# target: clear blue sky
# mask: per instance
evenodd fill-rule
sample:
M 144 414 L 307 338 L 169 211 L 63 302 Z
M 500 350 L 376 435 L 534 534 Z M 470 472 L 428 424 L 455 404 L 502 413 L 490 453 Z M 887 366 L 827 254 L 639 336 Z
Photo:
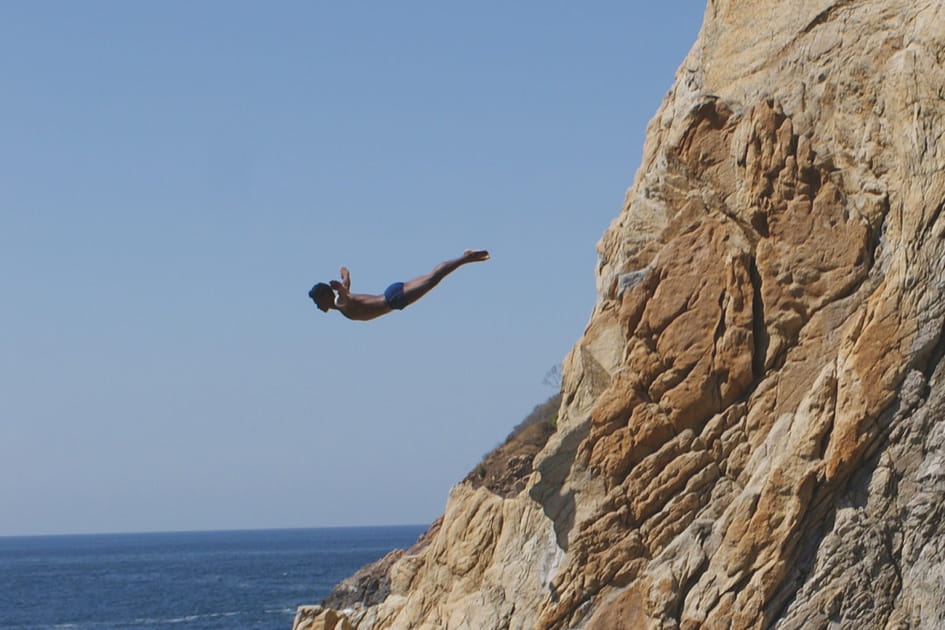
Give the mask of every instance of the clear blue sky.
M 427 523 L 443 512 L 448 491 L 537 404 L 553 393 L 542 380 L 581 336 L 594 302 L 595 243 L 617 213 L 638 166 L 644 132 L 701 25 L 704 1 L 662 2 L 100 2 L 5 2 L 0 9 L 0 269 L 0 535 Z M 463 268 L 409 309 L 365 324 L 317 312 L 305 294 L 315 281 L 335 278 L 340 265 L 349 266 L 356 292 L 381 292 L 390 282 L 409 279 L 467 248 L 488 248 L 493 260 Z

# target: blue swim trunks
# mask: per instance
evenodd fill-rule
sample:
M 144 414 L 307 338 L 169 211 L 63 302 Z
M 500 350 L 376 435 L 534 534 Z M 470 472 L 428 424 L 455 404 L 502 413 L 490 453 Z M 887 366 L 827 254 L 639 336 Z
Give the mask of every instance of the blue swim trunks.
M 390 285 L 385 291 L 384 295 L 386 303 L 393 309 L 401 310 L 405 308 L 407 304 L 404 292 L 404 282 L 397 282 Z

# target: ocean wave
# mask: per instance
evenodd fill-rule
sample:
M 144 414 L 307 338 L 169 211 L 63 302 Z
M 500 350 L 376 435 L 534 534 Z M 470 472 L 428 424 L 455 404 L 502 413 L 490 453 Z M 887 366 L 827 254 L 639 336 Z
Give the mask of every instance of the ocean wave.
M 161 619 L 154 619 L 148 618 L 142 619 L 138 619 L 128 622 L 123 622 L 119 625 L 126 625 L 130 626 L 141 625 L 173 625 L 211 619 L 231 617 L 240 615 L 244 613 L 237 611 L 231 612 L 208 613 Z
M 212 619 L 232 617 L 244 614 L 244 612 L 234 611 L 230 612 L 207 613 L 163 618 L 138 618 L 130 620 L 82 622 L 72 622 L 57 624 L 51 627 L 55 630 L 77 630 L 103 628 L 131 628 L 163 626 L 170 626 L 207 620 Z

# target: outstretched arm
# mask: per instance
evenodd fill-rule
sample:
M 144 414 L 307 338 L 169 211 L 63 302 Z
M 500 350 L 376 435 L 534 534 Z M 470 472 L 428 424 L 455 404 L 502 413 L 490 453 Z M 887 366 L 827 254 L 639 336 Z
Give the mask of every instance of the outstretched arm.
M 329 283 L 332 289 L 338 293 L 336 300 L 336 306 L 341 307 L 345 306 L 348 302 L 350 296 L 348 288 L 343 283 L 336 280 L 331 280 Z
M 341 267 L 340 272 L 341 278 L 341 282 L 334 280 L 330 281 L 330 285 L 338 294 L 336 301 L 336 306 L 344 306 L 348 303 L 350 295 L 350 285 L 351 283 L 349 270 L 345 267 Z

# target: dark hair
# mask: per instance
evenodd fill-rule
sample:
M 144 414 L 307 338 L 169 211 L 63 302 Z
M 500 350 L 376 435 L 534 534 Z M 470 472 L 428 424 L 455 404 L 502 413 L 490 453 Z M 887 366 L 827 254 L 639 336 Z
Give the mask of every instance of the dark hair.
M 328 284 L 322 283 L 318 283 L 312 287 L 308 294 L 311 299 L 317 304 L 320 298 L 330 298 L 334 301 L 334 292 Z

